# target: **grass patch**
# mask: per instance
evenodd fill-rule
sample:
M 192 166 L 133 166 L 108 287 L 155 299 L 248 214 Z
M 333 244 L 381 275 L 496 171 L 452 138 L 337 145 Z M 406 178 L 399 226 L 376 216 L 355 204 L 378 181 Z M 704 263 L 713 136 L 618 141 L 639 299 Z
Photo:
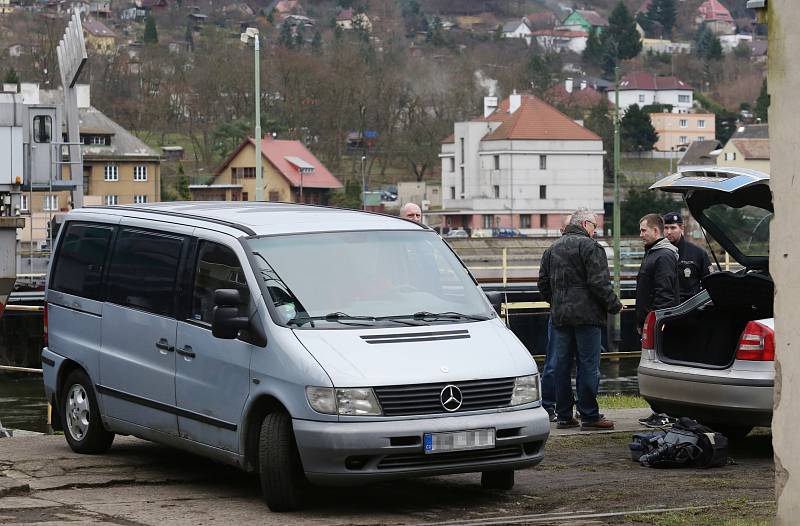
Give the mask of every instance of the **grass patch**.
M 646 408 L 650 406 L 642 397 L 635 395 L 616 394 L 612 395 L 599 395 L 597 399 L 601 409 L 617 409 L 640 408 Z
M 773 524 L 774 503 L 750 502 L 746 498 L 724 500 L 720 505 L 713 508 L 626 516 L 626 524 L 645 524 L 655 526 L 765 526 Z

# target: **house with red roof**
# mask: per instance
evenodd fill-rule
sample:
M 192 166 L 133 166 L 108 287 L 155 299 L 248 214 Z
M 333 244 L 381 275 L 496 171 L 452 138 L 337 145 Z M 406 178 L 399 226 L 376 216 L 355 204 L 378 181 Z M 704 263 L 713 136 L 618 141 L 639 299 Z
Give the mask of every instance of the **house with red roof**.
M 603 146 L 601 138 L 536 96 L 515 92 L 498 104 L 496 97 L 485 97 L 484 114 L 470 121 L 454 123 L 454 133 L 442 142 L 440 157 L 442 161 L 442 210 L 428 215 L 442 215 L 444 228 L 485 229 L 512 227 L 531 235 L 556 235 L 566 216 L 580 207 L 588 207 L 601 217 L 603 213 Z
M 704 24 L 713 32 L 718 35 L 722 34 L 726 35 L 735 33 L 736 29 L 736 25 L 728 9 L 717 0 L 706 0 L 698 7 L 695 21 L 697 25 Z
M 544 94 L 547 101 L 573 114 L 573 109 L 576 114 L 587 114 L 603 100 L 606 96 L 583 80 L 576 81 L 572 77 L 565 79 L 565 82 L 554 85 Z M 608 105 L 613 108 L 613 103 Z
M 658 76 L 654 74 L 645 72 L 635 72 L 624 76 L 620 81 L 619 108 L 624 112 L 629 106 L 636 104 L 640 107 L 647 105 L 658 104 L 670 105 L 676 112 L 690 112 L 693 107 L 693 87 L 674 76 Z M 609 101 L 614 102 L 616 92 L 612 87 L 607 92 Z
M 342 184 L 305 146 L 302 142 L 294 140 L 277 140 L 268 136 L 262 140 L 262 176 L 264 199 L 269 201 L 298 202 L 317 204 L 326 204 L 331 190 L 342 188 Z M 256 197 L 256 166 L 255 139 L 248 138 L 229 154 L 214 174 L 214 180 L 209 184 L 188 186 L 194 200 L 254 201 Z

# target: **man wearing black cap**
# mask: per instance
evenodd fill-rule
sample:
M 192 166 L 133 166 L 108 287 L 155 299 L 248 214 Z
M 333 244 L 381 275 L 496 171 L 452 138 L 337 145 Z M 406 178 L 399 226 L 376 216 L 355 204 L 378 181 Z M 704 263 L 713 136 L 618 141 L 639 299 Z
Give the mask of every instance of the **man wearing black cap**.
M 681 214 L 676 212 L 669 212 L 663 216 L 664 224 L 664 235 L 678 250 L 678 278 L 681 302 L 685 301 L 699 292 L 701 288 L 701 279 L 711 273 L 711 266 L 707 252 L 700 247 L 689 242 L 684 235 L 683 222 Z

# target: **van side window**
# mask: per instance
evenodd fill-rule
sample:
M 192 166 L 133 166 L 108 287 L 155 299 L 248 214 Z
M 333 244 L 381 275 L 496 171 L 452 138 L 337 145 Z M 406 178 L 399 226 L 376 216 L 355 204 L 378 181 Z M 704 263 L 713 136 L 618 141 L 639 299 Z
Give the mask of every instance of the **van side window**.
M 176 282 L 183 242 L 183 238 L 123 228 L 119 234 L 113 252 L 108 277 L 109 282 L 107 301 L 121 305 L 131 307 L 161 315 L 171 316 L 174 310 Z
M 249 306 L 249 291 L 241 264 L 233 251 L 229 248 L 215 242 L 201 241 L 199 248 L 193 289 L 191 319 L 211 324 L 214 304 L 214 291 L 218 289 L 236 289 L 240 291 L 243 307 Z
M 102 275 L 113 230 L 110 226 L 79 224 L 69 222 L 58 252 L 50 288 L 54 290 L 83 297 L 89 299 L 102 300 Z

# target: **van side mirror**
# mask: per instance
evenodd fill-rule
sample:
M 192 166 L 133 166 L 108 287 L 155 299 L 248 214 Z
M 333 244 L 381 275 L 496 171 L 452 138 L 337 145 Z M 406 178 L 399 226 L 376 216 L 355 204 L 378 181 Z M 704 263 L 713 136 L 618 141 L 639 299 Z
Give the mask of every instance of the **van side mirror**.
M 214 337 L 225 339 L 235 339 L 238 335 L 239 331 L 248 329 L 250 326 L 250 321 L 248 317 L 239 315 L 239 308 L 242 302 L 240 292 L 235 289 L 217 289 L 214 293 L 214 308 L 212 318 L 212 333 Z
M 496 312 L 499 312 L 502 304 L 504 301 L 504 293 L 500 292 L 493 291 L 491 292 L 485 292 L 486 297 Z

